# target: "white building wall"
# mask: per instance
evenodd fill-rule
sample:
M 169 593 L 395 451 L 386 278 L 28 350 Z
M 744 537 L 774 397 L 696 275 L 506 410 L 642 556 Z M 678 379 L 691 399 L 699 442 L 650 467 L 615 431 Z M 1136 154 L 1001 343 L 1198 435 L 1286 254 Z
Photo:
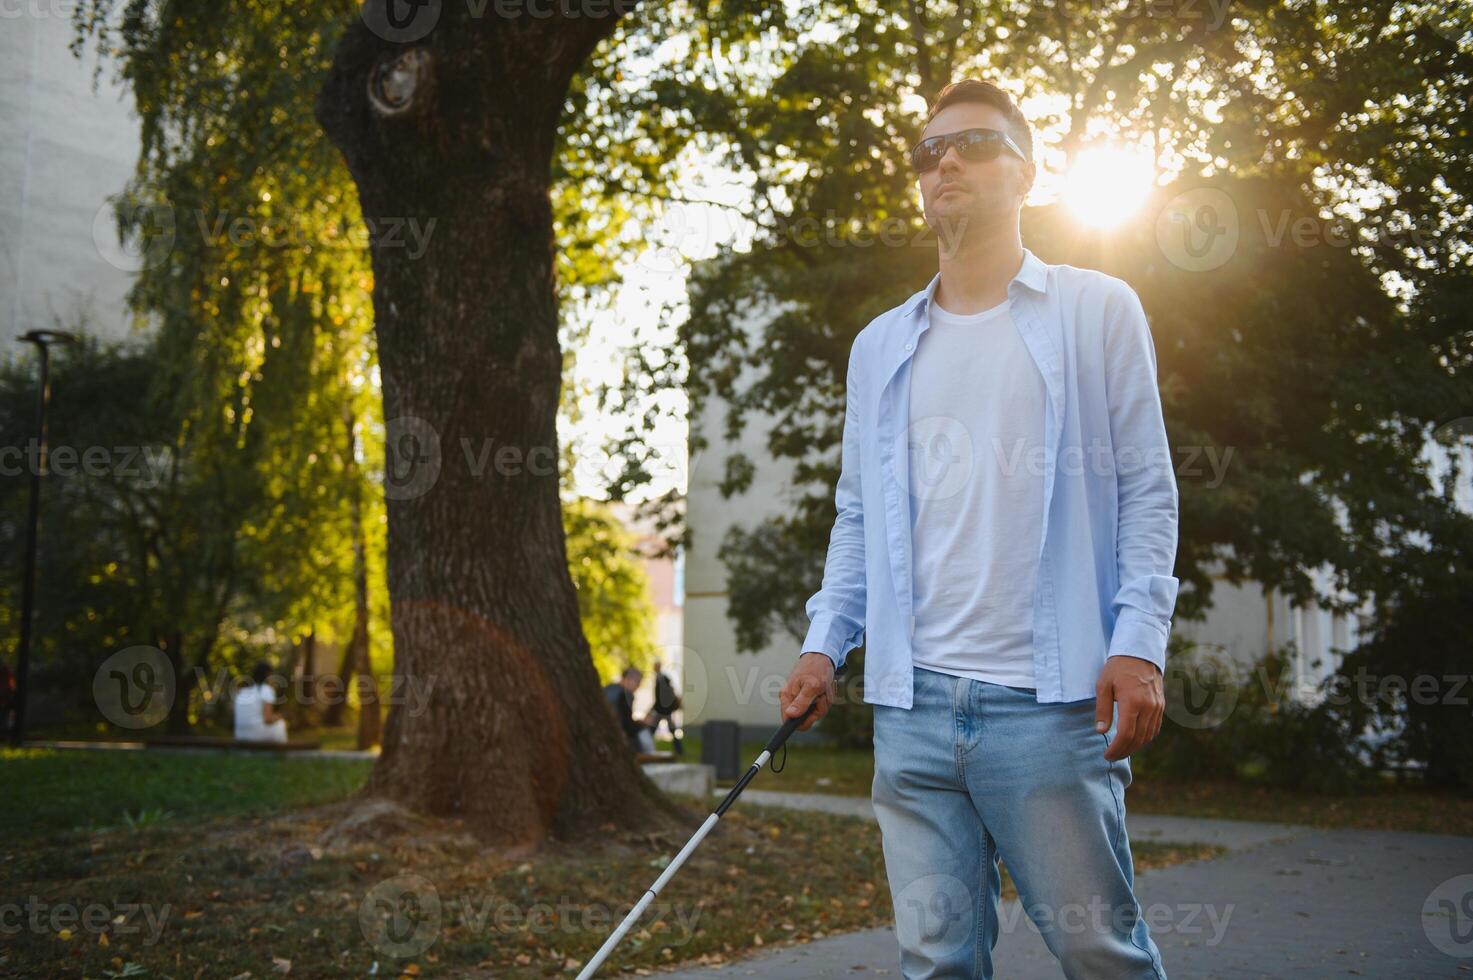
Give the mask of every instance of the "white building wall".
M 701 433 L 710 441 L 706 448 L 688 459 L 688 520 L 694 537 L 685 559 L 684 647 L 687 676 L 685 724 L 695 726 L 712 719 L 738 721 L 744 726 L 776 728 L 781 722 L 778 693 L 800 651 L 798 640 L 776 633 L 772 644 L 759 653 L 737 652 L 734 627 L 725 614 L 728 602 L 725 569 L 716 554 L 728 530 L 735 525 L 751 528 L 772 514 L 792 512 L 796 495 L 792 487 L 793 461 L 772 459 L 766 444 L 772 418 L 751 414 L 735 443 L 725 439 L 725 402 L 710 399 L 703 414 L 692 413 L 689 425 L 692 434 Z M 729 456 L 741 451 L 757 464 L 753 481 L 748 491 L 726 500 L 718 490 Z M 748 330 L 757 331 L 756 321 L 750 321 Z M 749 372 L 738 383 L 753 380 Z
M 74 327 L 80 314 L 90 315 L 89 331 L 114 340 L 128 335 L 130 319 L 124 301 L 139 261 L 117 247 L 116 228 L 105 198 L 121 191 L 133 173 L 140 149 L 138 119 L 126 88 L 114 81 L 116 63 L 105 63 L 96 94 L 91 90 L 96 51 L 89 46 L 80 60 L 67 49 L 73 37 L 70 3 L 65 0 L 38 0 L 7 5 L 0 13 L 0 352 L 9 357 L 20 348 L 12 338 L 33 328 Z

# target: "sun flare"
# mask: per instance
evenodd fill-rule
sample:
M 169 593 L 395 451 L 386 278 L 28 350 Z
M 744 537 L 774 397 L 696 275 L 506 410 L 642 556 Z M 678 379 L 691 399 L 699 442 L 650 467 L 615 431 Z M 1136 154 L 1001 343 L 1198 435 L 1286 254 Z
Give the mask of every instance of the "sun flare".
M 1063 198 L 1068 209 L 1081 224 L 1104 229 L 1120 224 L 1140 209 L 1150 192 L 1155 176 L 1150 152 L 1131 147 L 1101 146 L 1082 151 L 1065 176 Z

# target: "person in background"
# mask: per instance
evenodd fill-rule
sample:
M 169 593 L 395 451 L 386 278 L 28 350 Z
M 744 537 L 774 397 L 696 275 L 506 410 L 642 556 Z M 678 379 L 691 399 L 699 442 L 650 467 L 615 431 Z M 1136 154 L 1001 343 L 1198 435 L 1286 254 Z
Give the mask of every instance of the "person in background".
M 631 748 L 637 753 L 651 753 L 655 750 L 648 720 L 636 720 L 633 713 L 633 698 L 639 687 L 643 674 L 638 668 L 631 666 L 625 669 L 620 679 L 605 686 L 604 693 L 614 715 Z
M 276 693 L 268 682 L 271 671 L 270 665 L 263 661 L 257 663 L 253 669 L 251 683 L 242 687 L 236 694 L 234 700 L 234 735 L 237 740 L 286 743 L 287 739 L 286 722 L 276 709 Z
M 8 736 L 13 732 L 15 723 L 14 718 L 15 701 L 17 688 L 16 678 L 7 665 L 0 663 L 0 732 Z
M 683 741 L 673 718 L 673 713 L 681 707 L 681 699 L 677 693 L 669 676 L 663 671 L 661 661 L 654 664 L 655 678 L 655 698 L 651 716 L 653 720 L 651 727 L 652 740 L 657 733 L 662 719 L 669 729 L 676 755 L 683 755 Z

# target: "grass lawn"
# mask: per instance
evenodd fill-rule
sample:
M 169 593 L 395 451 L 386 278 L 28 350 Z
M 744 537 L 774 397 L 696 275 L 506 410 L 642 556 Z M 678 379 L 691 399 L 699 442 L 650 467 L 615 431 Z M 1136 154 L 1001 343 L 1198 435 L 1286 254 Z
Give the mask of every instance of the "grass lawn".
M 551 845 L 532 857 L 508 857 L 470 838 L 453 822 L 389 813 L 387 834 L 369 827 L 349 832 L 344 819 L 364 811 L 347 797 L 361 784 L 368 763 L 171 754 L 26 751 L 0 753 L 0 783 L 21 789 L 0 838 L 0 875 L 8 900 L 26 903 L 25 927 L 0 946 L 0 976 L 223 977 L 408 975 L 515 978 L 570 975 L 598 946 L 684 843 L 687 836 L 610 834 L 599 851 Z M 682 962 L 717 963 L 759 946 L 808 942 L 827 934 L 893 922 L 878 828 L 869 821 L 738 803 L 693 854 L 614 954 L 609 974 Z M 1215 847 L 1143 845 L 1134 848 L 1138 868 L 1214 856 Z M 682 798 L 695 820 L 709 811 L 713 801 Z M 169 817 L 138 819 L 136 813 L 169 813 Z
M 1137 775 L 1127 792 L 1127 805 L 1132 812 L 1308 824 L 1314 826 L 1427 832 L 1473 836 L 1473 798 L 1451 796 L 1413 788 L 1386 787 L 1383 791 L 1349 795 L 1330 795 L 1277 789 L 1235 781 L 1170 782 Z M 873 775 L 873 751 L 790 743 L 787 767 L 777 775 L 768 770 L 754 780 L 753 787 L 794 792 L 810 792 L 869 797 Z M 739 759 L 744 770 L 762 750 L 764 743 L 750 743 L 743 745 Z M 700 739 L 685 739 L 685 759 L 700 761 Z M 659 740 L 656 748 L 671 749 L 669 740 Z
M 237 816 L 276 813 L 303 805 L 340 800 L 361 787 L 372 764 L 365 760 L 327 760 L 146 751 L 61 751 L 28 748 L 0 750 L 0 783 L 7 787 L 6 804 L 0 811 L 0 838 L 7 841 L 156 823 L 189 822 L 224 814 Z
M 45 726 L 28 730 L 28 742 L 59 741 L 79 741 L 135 742 L 164 734 L 162 727 L 141 732 L 125 730 L 102 723 Z M 323 750 L 342 751 L 353 751 L 357 749 L 357 737 L 356 722 L 350 719 L 344 726 L 328 727 L 289 724 L 288 730 L 290 742 L 316 742 Z M 233 731 L 230 725 L 216 720 L 192 725 L 189 735 L 225 738 L 232 737 Z

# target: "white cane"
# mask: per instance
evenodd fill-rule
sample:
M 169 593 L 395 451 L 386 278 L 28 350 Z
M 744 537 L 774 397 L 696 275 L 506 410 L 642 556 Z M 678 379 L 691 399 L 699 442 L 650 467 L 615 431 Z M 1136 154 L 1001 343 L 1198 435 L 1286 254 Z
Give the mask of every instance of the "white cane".
M 772 755 L 813 711 L 817 705 L 816 697 L 801 716 L 787 720 L 773 736 L 751 766 L 646 892 L 578 975 L 576 980 L 589 980 L 628 931 L 632 928 L 655 897 L 715 825 L 753 777 L 757 774 Z

